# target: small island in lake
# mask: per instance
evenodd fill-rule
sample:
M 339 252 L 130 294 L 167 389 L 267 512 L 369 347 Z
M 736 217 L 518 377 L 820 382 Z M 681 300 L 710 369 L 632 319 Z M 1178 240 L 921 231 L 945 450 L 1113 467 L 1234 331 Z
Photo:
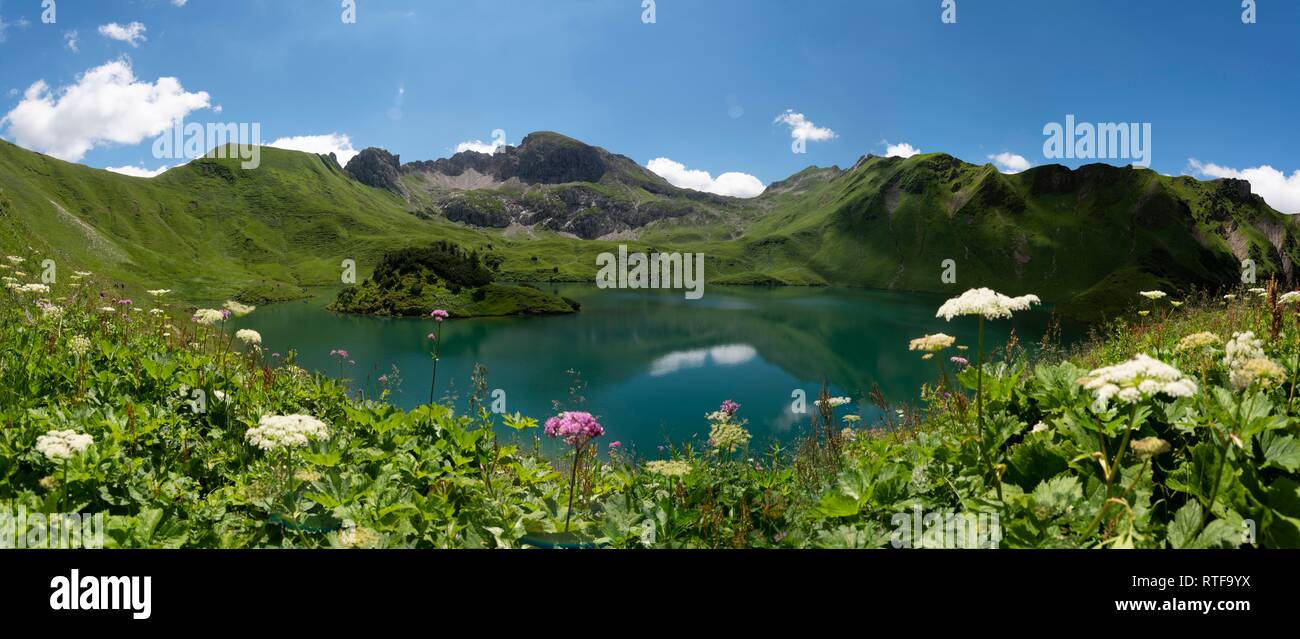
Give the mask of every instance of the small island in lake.
M 433 309 L 445 309 L 454 317 L 474 317 L 565 314 L 577 312 L 581 305 L 575 301 L 545 292 L 526 284 L 496 284 L 492 267 L 476 252 L 467 252 L 448 242 L 439 242 L 429 246 L 406 248 L 386 253 L 381 259 L 372 276 L 359 285 L 341 291 L 329 310 L 346 313 L 395 317 L 413 317 L 427 315 Z

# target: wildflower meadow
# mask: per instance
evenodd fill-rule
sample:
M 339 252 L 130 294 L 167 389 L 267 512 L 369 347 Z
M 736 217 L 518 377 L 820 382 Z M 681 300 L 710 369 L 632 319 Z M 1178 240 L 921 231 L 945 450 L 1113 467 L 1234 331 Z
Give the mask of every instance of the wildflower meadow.
M 743 406 L 725 397 L 698 410 L 702 437 L 642 456 L 621 447 L 618 424 L 601 421 L 599 405 L 547 415 L 493 414 L 480 396 L 466 415 L 433 400 L 409 412 L 350 392 L 346 348 L 337 349 L 338 377 L 309 373 L 252 330 L 230 330 L 229 318 L 259 311 L 238 301 L 200 310 L 170 302 L 167 289 L 151 290 L 148 300 L 122 299 L 92 273 L 49 287 L 7 274 L 0 302 L 0 503 L 38 513 L 105 513 L 109 548 L 498 548 L 577 546 L 592 548 L 900 548 L 899 520 L 916 512 L 979 518 L 981 548 L 1191 548 L 1300 547 L 1300 450 L 1296 369 L 1300 362 L 1300 293 L 1282 293 L 1277 286 L 1175 300 L 1171 294 L 1133 291 L 1133 312 L 1094 329 L 1091 338 L 1073 347 L 984 343 L 983 323 L 1007 321 L 1039 301 L 975 288 L 941 305 L 935 317 L 981 326 L 975 345 L 938 333 L 898 345 L 899 352 L 934 362 L 933 377 L 910 402 L 882 405 L 884 418 L 864 418 L 851 398 L 823 394 L 812 403 L 803 435 L 794 445 L 758 446 L 750 435 Z M 436 367 L 448 313 L 430 309 L 430 365 Z M 967 547 L 968 537 L 924 534 L 906 545 Z

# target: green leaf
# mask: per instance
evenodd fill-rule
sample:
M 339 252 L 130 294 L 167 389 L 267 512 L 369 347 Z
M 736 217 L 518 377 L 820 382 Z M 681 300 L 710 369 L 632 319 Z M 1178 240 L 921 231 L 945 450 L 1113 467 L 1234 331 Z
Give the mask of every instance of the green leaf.
M 1245 521 L 1234 511 L 1228 511 L 1225 517 L 1212 520 L 1201 529 L 1204 511 L 1199 502 L 1190 499 L 1184 506 L 1177 511 L 1167 530 L 1167 540 L 1174 549 L 1234 548 L 1244 544 Z
M 819 505 L 816 510 L 819 515 L 826 518 L 845 517 L 849 517 L 857 515 L 860 509 L 857 499 L 838 493 L 828 493 L 822 497 Z
M 1071 476 L 1060 476 L 1040 483 L 1030 496 L 1031 503 L 1035 513 L 1039 519 L 1045 520 L 1067 512 L 1076 504 L 1083 500 L 1083 494 L 1082 487 L 1077 477 Z
M 1266 503 L 1272 510 L 1287 516 L 1300 518 L 1300 483 L 1290 477 L 1282 477 L 1275 481 L 1267 490 Z
M 335 467 L 340 461 L 343 454 L 339 451 L 334 451 L 322 452 L 318 453 L 314 452 L 309 453 L 307 452 L 302 453 L 302 458 L 306 461 L 314 465 L 324 467 Z
M 1011 448 L 1008 455 L 1009 465 L 1007 480 L 1018 485 L 1027 490 L 1031 489 L 1042 482 L 1063 472 L 1069 467 L 1065 457 L 1055 449 L 1042 437 L 1035 437 Z
M 1166 483 L 1169 488 L 1196 496 L 1204 500 L 1208 500 L 1215 483 L 1214 473 L 1220 468 L 1219 449 L 1209 442 L 1202 442 L 1191 449 L 1188 460 L 1175 469 L 1168 477 Z M 1230 467 L 1223 470 L 1225 474 L 1234 472 Z
M 1293 473 L 1300 469 L 1300 441 L 1292 436 L 1285 436 L 1273 431 L 1263 433 L 1260 437 L 1260 443 L 1264 458 L 1264 466 L 1277 468 Z
M 522 416 L 518 411 L 512 414 L 503 415 L 503 421 L 506 426 L 514 430 L 519 431 L 525 430 L 537 427 L 539 422 L 536 418 Z
M 333 509 L 343 504 L 340 501 L 329 495 L 321 493 L 306 493 L 304 497 L 328 509 Z
M 1196 548 L 1235 548 L 1240 546 L 1243 540 L 1243 531 L 1240 521 L 1234 521 L 1222 519 L 1215 519 L 1209 523 L 1197 538 L 1196 543 Z
M 1191 547 L 1203 516 L 1203 509 L 1198 501 L 1190 498 L 1185 505 L 1176 512 L 1173 519 L 1169 524 L 1167 532 L 1167 540 L 1172 548 L 1181 549 Z
M 888 506 L 901 499 L 906 495 L 906 490 L 911 478 L 911 473 L 904 465 L 893 463 L 885 466 L 875 477 L 875 481 L 870 490 L 871 500 L 875 503 L 882 506 Z
M 152 535 L 155 528 L 161 520 L 163 513 L 161 509 L 142 509 L 135 518 L 135 533 L 140 540 L 148 540 Z

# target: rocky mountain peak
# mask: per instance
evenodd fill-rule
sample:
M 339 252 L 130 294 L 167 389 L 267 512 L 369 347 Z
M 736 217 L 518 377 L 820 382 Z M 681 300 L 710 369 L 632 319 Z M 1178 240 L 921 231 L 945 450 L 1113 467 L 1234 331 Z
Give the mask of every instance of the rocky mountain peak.
M 372 187 L 391 191 L 401 194 L 405 194 L 406 190 L 401 181 L 401 167 L 400 156 L 392 154 L 383 149 L 372 147 L 365 149 L 350 160 L 344 170 L 351 177 L 357 181 Z
M 515 179 L 527 185 L 542 184 L 551 185 L 581 182 L 598 183 L 608 175 L 619 181 L 644 182 L 651 185 L 663 185 L 663 181 L 638 165 L 630 159 L 554 132 L 535 132 L 526 136 L 518 146 L 504 146 L 489 154 L 473 151 L 460 152 L 448 158 L 410 163 L 403 167 L 403 171 L 436 174 L 452 177 L 459 176 L 471 170 L 500 182 Z
M 1250 202 L 1253 198 L 1253 193 L 1250 181 L 1233 178 L 1222 178 L 1214 181 L 1218 184 L 1218 192 L 1228 199 L 1235 202 Z

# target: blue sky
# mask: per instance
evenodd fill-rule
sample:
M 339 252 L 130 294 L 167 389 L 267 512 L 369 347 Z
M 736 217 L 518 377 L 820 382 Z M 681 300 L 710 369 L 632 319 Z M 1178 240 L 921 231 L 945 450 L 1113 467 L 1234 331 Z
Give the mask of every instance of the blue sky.
M 512 145 L 533 130 L 554 130 L 629 156 L 644 165 L 659 157 L 714 176 L 737 171 L 769 184 L 811 164 L 848 166 L 865 153 L 885 154 L 888 143 L 982 162 L 999 153 L 1018 154 L 1030 165 L 1092 161 L 1045 159 L 1043 126 L 1072 114 L 1083 122 L 1139 122 L 1152 124 L 1151 167 L 1163 173 L 1247 176 L 1276 208 L 1300 212 L 1300 131 L 1295 122 L 1300 91 L 1300 1 L 1257 0 L 1257 23 L 1243 24 L 1241 0 L 956 0 L 956 24 L 943 23 L 941 0 L 656 0 L 654 24 L 644 23 L 642 0 L 356 0 L 356 24 L 343 23 L 341 0 L 186 0 L 56 0 L 57 22 L 42 23 L 42 0 L 0 0 L 0 114 L 7 114 L 0 136 L 97 167 L 166 165 L 152 155 L 151 119 L 179 108 L 190 122 L 260 122 L 263 141 L 296 136 L 345 135 L 355 149 L 379 145 L 410 160 L 444 157 L 467 141 L 489 142 L 498 128 Z M 808 138 L 804 154 L 792 153 L 792 127 L 775 119 L 791 110 L 824 134 Z M 62 105 L 68 87 L 85 83 L 87 71 L 114 63 L 113 72 L 77 92 Z M 175 77 L 180 87 L 155 83 Z M 155 101 L 136 109 L 129 100 Z

